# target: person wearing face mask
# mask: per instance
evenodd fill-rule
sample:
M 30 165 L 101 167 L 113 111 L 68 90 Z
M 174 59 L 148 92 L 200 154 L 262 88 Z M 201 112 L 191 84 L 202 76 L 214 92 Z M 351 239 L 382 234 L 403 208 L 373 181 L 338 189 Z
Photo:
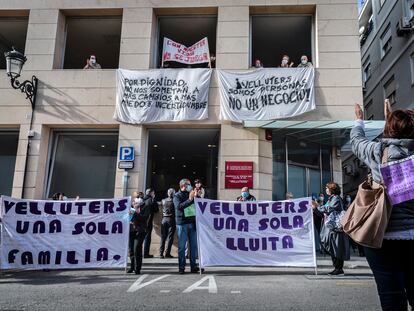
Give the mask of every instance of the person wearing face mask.
M 281 65 L 280 67 L 283 68 L 289 68 L 293 66 L 295 64 L 292 62 L 290 62 L 290 57 L 287 55 L 283 55 Z
M 263 64 L 260 59 L 256 59 L 254 64 L 254 68 L 258 69 L 263 68 Z
M 332 182 L 326 183 L 326 193 L 329 197 L 326 203 L 320 206 L 316 201 L 312 201 L 312 207 L 315 213 L 319 214 L 324 217 L 320 234 L 321 244 L 325 251 L 331 255 L 334 270 L 327 274 L 334 276 L 343 275 L 344 273 L 343 269 L 344 261 L 350 259 L 349 237 L 341 230 L 332 226 L 331 222 L 328 220 L 331 218 L 339 218 L 340 213 L 344 210 L 344 205 L 340 196 L 341 191 L 339 184 Z M 335 219 L 335 223 L 341 220 L 339 219 Z
M 306 55 L 302 55 L 301 57 L 301 61 L 299 65 L 296 67 L 301 68 L 306 68 L 313 67 L 312 63 L 310 62 L 309 61 L 307 56 Z
M 252 195 L 250 194 L 249 189 L 248 187 L 243 187 L 241 190 L 241 195 L 235 200 L 239 201 L 243 201 L 241 202 L 248 201 L 256 201 L 256 198 Z
M 89 55 L 91 56 L 87 59 L 85 67 L 82 69 L 101 69 L 101 65 L 96 61 L 96 56 L 94 55 Z
M 132 206 L 129 213 L 130 226 L 130 230 L 128 247 L 131 264 L 130 268 L 126 273 L 131 273 L 140 274 L 142 263 L 143 248 L 143 244 L 146 234 L 148 218 L 150 214 L 150 206 L 146 205 L 142 198 L 135 198 L 132 202 Z
M 178 255 L 179 273 L 184 275 L 186 263 L 185 251 L 187 242 L 188 240 L 190 251 L 190 263 L 191 273 L 196 273 L 200 271 L 196 264 L 197 250 L 197 242 L 195 218 L 195 213 L 194 199 L 198 194 L 198 190 L 192 188 L 191 183 L 187 177 L 179 181 L 179 191 L 174 196 L 173 201 L 175 210 L 176 228 L 178 239 Z

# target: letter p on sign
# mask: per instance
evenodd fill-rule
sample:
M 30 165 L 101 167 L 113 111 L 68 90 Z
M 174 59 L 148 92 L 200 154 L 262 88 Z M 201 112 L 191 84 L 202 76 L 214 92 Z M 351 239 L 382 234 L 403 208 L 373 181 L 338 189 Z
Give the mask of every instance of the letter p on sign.
M 130 146 L 131 147 L 122 147 L 121 145 L 120 150 L 119 157 L 119 161 L 134 161 L 134 147 Z

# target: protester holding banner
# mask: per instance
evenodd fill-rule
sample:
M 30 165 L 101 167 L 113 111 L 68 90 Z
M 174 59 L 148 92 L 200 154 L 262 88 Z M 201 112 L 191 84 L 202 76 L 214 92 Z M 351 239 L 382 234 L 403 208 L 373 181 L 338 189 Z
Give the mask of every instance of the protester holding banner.
M 241 195 L 235 199 L 237 200 L 235 201 L 240 201 L 244 202 L 249 201 L 256 201 L 256 199 L 252 194 L 251 196 L 250 191 L 248 187 L 243 187 L 241 190 Z
M 319 206 L 316 201 L 313 201 L 313 207 L 315 212 L 324 215 L 324 221 L 322 225 L 320 236 L 321 240 L 321 245 L 331 256 L 334 267 L 334 270 L 329 273 L 329 275 L 343 275 L 344 273 L 343 268 L 344 260 L 350 260 L 350 253 L 348 237 L 338 226 L 340 216 L 344 209 L 344 205 L 340 196 L 341 191 L 339 184 L 330 181 L 326 186 L 326 193 L 329 197 L 327 203 Z
M 414 271 L 413 266 L 414 256 L 411 250 L 414 249 L 414 200 L 409 200 L 392 206 L 391 214 L 381 248 L 377 249 L 364 247 L 366 258 L 373 272 L 377 285 L 378 292 L 383 310 L 407 310 L 407 300 L 414 308 Z M 403 159 L 414 155 L 414 110 L 397 110 L 392 113 L 389 101 L 385 99 L 384 106 L 384 112 L 386 123 L 384 128 L 383 139 L 377 142 L 370 141 L 366 138 L 364 129 L 363 112 L 360 106 L 356 104 L 355 109 L 356 119 L 355 126 L 350 132 L 353 153 L 370 168 L 374 182 L 381 183 L 382 179 L 380 171 L 384 150 L 388 151 L 387 161 L 389 162 Z M 387 192 L 393 190 L 388 187 Z
M 310 62 L 309 61 L 307 56 L 306 55 L 302 55 L 301 57 L 301 61 L 297 67 L 300 68 L 304 68 L 313 67 L 312 63 Z
M 290 62 L 290 57 L 287 55 L 283 55 L 280 68 L 288 68 L 293 67 L 294 63 L 292 62 Z
M 130 224 L 129 247 L 129 253 L 131 264 L 131 266 L 127 273 L 131 273 L 140 274 L 142 263 L 142 249 L 144 240 L 146 235 L 147 225 L 148 218 L 150 214 L 150 208 L 143 203 L 141 198 L 135 198 L 133 202 L 132 207 L 130 213 Z
M 197 273 L 199 269 L 196 264 L 197 250 L 197 240 L 195 222 L 195 210 L 194 199 L 197 195 L 198 191 L 192 188 L 191 183 L 188 179 L 182 179 L 179 183 L 180 191 L 175 194 L 173 200 L 175 209 L 177 233 L 178 237 L 178 253 L 179 273 L 184 275 L 186 264 L 185 251 L 187 240 L 190 248 L 190 264 L 192 273 Z
M 171 254 L 171 249 L 173 244 L 174 236 L 176 230 L 175 219 L 175 210 L 173 202 L 173 198 L 176 191 L 171 187 L 167 192 L 167 197 L 163 201 L 162 199 L 163 216 L 161 224 L 161 233 L 160 254 L 160 258 L 174 258 Z M 168 237 L 167 249 L 164 256 L 165 245 Z

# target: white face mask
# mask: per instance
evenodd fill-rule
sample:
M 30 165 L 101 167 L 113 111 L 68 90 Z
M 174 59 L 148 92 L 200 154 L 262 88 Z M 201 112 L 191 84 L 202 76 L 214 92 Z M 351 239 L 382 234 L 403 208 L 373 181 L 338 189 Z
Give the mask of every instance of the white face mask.
M 305 65 L 307 64 L 307 60 L 303 60 L 305 59 L 301 60 L 301 62 L 304 66 Z
M 283 65 L 287 65 L 288 61 L 287 59 L 283 59 L 282 62 Z
M 96 62 L 96 59 L 94 58 L 90 58 L 90 62 L 93 64 L 97 63 Z

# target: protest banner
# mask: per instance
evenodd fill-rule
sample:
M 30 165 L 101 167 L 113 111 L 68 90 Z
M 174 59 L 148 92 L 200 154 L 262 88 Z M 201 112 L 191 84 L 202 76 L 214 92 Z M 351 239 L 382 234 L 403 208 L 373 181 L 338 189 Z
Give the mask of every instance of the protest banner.
M 229 120 L 236 122 L 269 120 L 293 117 L 315 109 L 314 80 L 314 68 L 264 68 L 247 72 L 230 72 L 217 69 L 220 94 L 220 119 Z
M 1 269 L 68 269 L 91 268 L 125 268 L 127 263 L 127 255 L 129 231 L 129 220 L 130 198 L 93 200 L 72 200 L 62 201 L 17 199 L 2 195 L 1 200 L 1 215 L 2 221 L 1 242 Z
M 163 43 L 162 62 L 162 68 L 165 61 L 173 61 L 190 65 L 193 64 L 206 63 L 207 61 L 210 65 L 210 56 L 209 51 L 208 38 L 206 37 L 189 47 L 182 44 L 174 41 L 165 37 Z M 211 65 L 208 66 L 211 67 Z
M 316 267 L 316 259 L 314 241 L 313 221 L 311 203 L 311 198 L 304 198 L 287 201 L 274 202 L 270 201 L 242 202 L 219 201 L 196 198 L 196 222 L 199 247 L 200 266 L 204 267 L 211 266 L 281 266 L 304 267 Z
M 392 205 L 398 204 L 406 201 L 414 199 L 414 155 L 409 157 L 396 161 L 386 163 L 381 165 L 380 169 L 382 176 L 384 184 L 386 187 L 386 191 Z
M 168 121 L 199 120 L 208 118 L 208 97 L 210 81 L 212 71 L 209 69 L 203 69 L 164 69 L 141 71 L 134 71 L 119 69 L 117 71 L 117 92 L 116 107 L 114 117 L 117 120 L 125 123 L 138 124 Z

